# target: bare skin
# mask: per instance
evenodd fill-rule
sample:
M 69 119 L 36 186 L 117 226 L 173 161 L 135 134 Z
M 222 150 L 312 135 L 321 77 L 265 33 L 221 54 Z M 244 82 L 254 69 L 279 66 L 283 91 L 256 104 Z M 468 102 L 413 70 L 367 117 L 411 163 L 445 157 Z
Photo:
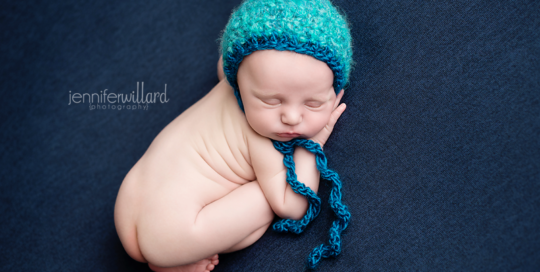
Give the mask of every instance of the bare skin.
M 167 268 L 158 267 L 151 264 L 149 264 L 150 269 L 151 269 L 156 272 L 197 272 L 202 271 L 207 272 L 212 271 L 219 262 L 218 258 L 217 254 L 209 258 L 196 262 L 197 263 L 187 265 Z
M 115 224 L 120 239 L 127 253 L 135 260 L 148 263 L 152 271 L 186 271 L 197 272 L 212 271 L 219 261 L 217 254 L 236 251 L 251 245 L 263 235 L 274 218 L 274 213 L 283 218 L 301 219 L 309 206 L 305 198 L 294 193 L 285 180 L 286 170 L 282 162 L 283 156 L 274 149 L 270 139 L 283 141 L 298 137 L 310 138 L 323 146 L 332 131 L 334 124 L 345 109 L 344 104 L 338 107 L 343 91 L 337 97 L 331 87 L 333 78 L 331 70 L 323 63 L 307 56 L 290 56 L 294 53 L 265 50 L 246 57 L 240 66 L 238 78 L 246 114 L 240 110 L 232 89 L 220 74 L 221 81 L 203 98 L 175 119 L 157 136 L 143 156 L 128 173 L 120 188 L 115 207 Z M 314 155 L 299 147 L 294 154 L 298 179 L 316 192 L 319 184 L 319 174 L 316 169 Z M 265 104 L 278 100 L 280 104 Z

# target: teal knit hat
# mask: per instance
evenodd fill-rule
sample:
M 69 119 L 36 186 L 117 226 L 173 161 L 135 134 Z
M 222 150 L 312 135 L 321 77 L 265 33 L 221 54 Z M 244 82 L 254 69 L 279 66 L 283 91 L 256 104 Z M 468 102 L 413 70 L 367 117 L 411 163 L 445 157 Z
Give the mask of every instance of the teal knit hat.
M 233 12 L 221 38 L 221 51 L 223 58 L 223 69 L 228 81 L 233 88 L 239 104 L 243 109 L 237 82 L 237 74 L 239 66 L 244 57 L 258 50 L 274 49 L 281 51 L 292 51 L 311 56 L 326 63 L 333 72 L 334 76 L 333 84 L 336 94 L 348 83 L 352 62 L 352 49 L 350 32 L 345 17 L 327 0 L 246 0 Z

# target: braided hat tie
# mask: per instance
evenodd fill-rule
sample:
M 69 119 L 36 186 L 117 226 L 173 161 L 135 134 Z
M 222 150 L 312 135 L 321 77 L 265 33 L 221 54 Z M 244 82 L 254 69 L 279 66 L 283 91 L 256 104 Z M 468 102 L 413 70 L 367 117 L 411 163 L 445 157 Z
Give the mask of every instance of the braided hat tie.
M 273 226 L 274 231 L 285 232 L 301 233 L 312 220 L 319 214 L 321 202 L 320 198 L 308 187 L 298 181 L 295 172 L 295 164 L 293 159 L 293 155 L 295 146 L 300 146 L 316 155 L 316 165 L 323 179 L 333 182 L 329 199 L 329 203 L 337 218 L 333 223 L 329 231 L 329 240 L 328 245 L 322 244 L 314 249 L 310 254 L 307 261 L 308 268 L 312 269 L 316 267 L 322 258 L 335 257 L 341 252 L 341 239 L 340 235 L 343 230 L 347 228 L 351 216 L 347 206 L 342 203 L 341 198 L 341 189 L 342 185 L 337 173 L 327 167 L 327 162 L 326 157 L 319 144 L 307 139 L 295 139 L 285 142 L 273 141 L 274 147 L 284 155 L 284 164 L 287 169 L 287 175 L 286 179 L 295 193 L 303 195 L 308 198 L 309 207 L 304 217 L 300 220 L 283 219 L 277 222 Z

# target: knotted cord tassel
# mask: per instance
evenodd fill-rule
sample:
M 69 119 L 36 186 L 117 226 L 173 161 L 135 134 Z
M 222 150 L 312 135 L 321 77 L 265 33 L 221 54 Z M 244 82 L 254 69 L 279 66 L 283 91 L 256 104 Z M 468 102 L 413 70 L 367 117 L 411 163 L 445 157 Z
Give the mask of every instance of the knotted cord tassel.
M 323 179 L 333 182 L 329 198 L 329 203 L 337 218 L 333 223 L 329 231 L 329 240 L 327 245 L 322 244 L 314 249 L 309 255 L 307 261 L 308 268 L 312 269 L 316 268 L 322 258 L 335 257 L 341 253 L 341 232 L 346 229 L 349 223 L 351 215 L 346 205 L 342 203 L 341 189 L 342 185 L 337 173 L 327 167 L 327 159 L 320 145 L 308 139 L 295 139 L 286 142 L 272 141 L 275 149 L 281 152 L 284 156 L 283 162 L 287 170 L 287 175 L 286 179 L 295 193 L 303 195 L 308 199 L 309 207 L 304 217 L 300 220 L 283 219 L 277 222 L 273 226 L 274 230 L 280 232 L 292 232 L 298 234 L 305 230 L 308 224 L 320 213 L 321 201 L 315 192 L 297 180 L 297 176 L 295 172 L 295 165 L 293 157 L 295 147 L 299 146 L 304 148 L 316 156 L 316 165 Z

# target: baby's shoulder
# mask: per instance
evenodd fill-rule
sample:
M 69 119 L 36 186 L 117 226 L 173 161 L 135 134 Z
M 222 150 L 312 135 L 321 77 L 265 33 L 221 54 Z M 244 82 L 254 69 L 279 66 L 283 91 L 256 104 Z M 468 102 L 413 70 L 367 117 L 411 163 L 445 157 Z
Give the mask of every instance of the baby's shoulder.
M 220 118 L 222 121 L 224 135 L 228 142 L 228 147 L 233 147 L 240 148 L 251 166 L 255 164 L 261 165 L 268 164 L 282 165 L 283 155 L 275 149 L 272 142 L 269 138 L 262 136 L 252 129 L 247 120 L 245 114 L 240 108 L 233 90 L 231 86 L 223 79 L 222 84 L 218 84 L 215 89 L 216 94 L 221 100 L 223 112 Z
M 274 172 L 283 170 L 283 155 L 279 151 L 275 149 L 271 139 L 266 137 L 262 136 L 251 129 L 251 131 L 248 135 L 247 140 L 247 144 L 248 152 L 250 156 L 252 166 L 256 168 L 268 170 Z

